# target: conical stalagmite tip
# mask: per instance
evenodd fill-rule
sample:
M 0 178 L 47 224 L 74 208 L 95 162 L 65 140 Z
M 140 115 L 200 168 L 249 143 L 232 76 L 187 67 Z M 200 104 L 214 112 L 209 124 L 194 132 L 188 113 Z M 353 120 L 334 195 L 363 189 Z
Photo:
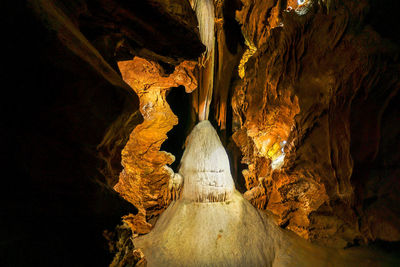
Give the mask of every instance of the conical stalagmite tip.
M 217 202 L 229 200 L 235 189 L 233 180 L 230 171 L 229 159 L 216 131 L 212 125 L 208 120 L 203 120 L 195 126 L 189 136 L 185 151 L 181 161 L 181 167 L 179 171 L 184 178 L 183 198 L 203 202 Z
M 192 131 L 192 132 L 197 130 L 204 129 L 202 130 L 206 129 L 211 131 L 215 131 L 216 133 L 216 131 L 213 126 L 209 120 L 202 120 L 198 122 L 194 127 Z

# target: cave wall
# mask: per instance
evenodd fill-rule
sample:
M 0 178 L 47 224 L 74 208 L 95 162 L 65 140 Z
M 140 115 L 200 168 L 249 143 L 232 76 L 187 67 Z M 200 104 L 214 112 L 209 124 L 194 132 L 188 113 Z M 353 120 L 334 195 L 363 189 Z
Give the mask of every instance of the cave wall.
M 249 166 L 243 172 L 247 190 L 245 196 L 255 205 L 273 212 L 279 224 L 303 237 L 330 246 L 339 247 L 376 240 L 399 241 L 399 236 L 398 183 L 398 140 L 394 137 L 398 131 L 398 108 L 396 104 L 399 86 L 399 48 L 395 34 L 383 37 L 378 26 L 372 24 L 375 12 L 368 1 L 307 1 L 299 6 L 296 1 L 242 1 L 243 7 L 237 14 L 248 49 L 254 51 L 243 65 L 243 79 L 233 88 L 232 107 L 234 112 L 233 123 L 240 125 L 232 137 L 243 153 L 242 162 Z M 282 141 L 288 142 L 283 147 L 285 158 L 282 168 L 271 169 L 271 163 L 281 154 Z
M 196 63 L 192 61 L 185 61 L 176 67 L 172 74 L 166 75 L 162 67 L 153 61 L 147 60 L 136 56 L 133 60 L 117 62 L 124 79 L 138 95 L 140 100 L 140 111 L 144 120 L 131 133 L 122 153 L 122 164 L 124 168 L 120 174 L 118 182 L 113 188 L 139 210 L 138 214 L 127 214 L 123 219 L 130 227 L 134 235 L 149 233 L 155 220 L 168 205 L 172 198 L 169 183 L 175 172 L 170 166 L 175 160 L 175 156 L 168 151 L 161 151 L 161 146 L 167 138 L 167 134 L 178 122 L 178 118 L 171 109 L 167 101 L 167 95 L 170 90 L 176 90 L 178 86 L 184 86 L 187 94 L 197 88 L 197 82 L 192 73 Z
M 7 1 L 1 4 L 4 15 L 2 19 L 4 42 L 1 42 L 3 87 L 4 91 L 1 101 L 2 127 L 1 132 L 3 179 L 4 192 L 1 196 L 1 225 L 0 266 L 106 266 L 113 260 L 102 231 L 114 229 L 124 215 L 137 212 L 137 208 L 123 199 L 112 189 L 121 170 L 121 151 L 134 127 L 143 121 L 139 108 L 139 100 L 136 94 L 122 79 L 117 66 L 117 60 L 139 54 L 161 62 L 169 69 L 183 60 L 196 58 L 203 50 L 196 29 L 196 21 L 192 13 L 185 12 L 183 1 L 160 1 L 145 1 L 133 4 L 126 1 Z

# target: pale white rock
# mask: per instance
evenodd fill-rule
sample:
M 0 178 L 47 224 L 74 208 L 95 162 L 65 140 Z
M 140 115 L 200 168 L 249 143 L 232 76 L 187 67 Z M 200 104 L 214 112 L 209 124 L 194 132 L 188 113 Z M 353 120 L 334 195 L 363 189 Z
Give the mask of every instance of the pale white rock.
M 183 183 L 183 179 L 182 175 L 178 174 L 180 173 L 175 173 L 172 180 L 173 182 L 173 188 L 178 191 L 181 189 Z
M 166 166 L 164 166 L 165 170 L 168 172 L 169 176 L 169 180 L 168 187 L 170 194 L 171 199 L 174 200 L 178 199 L 179 197 L 180 191 L 182 187 L 183 183 L 183 176 L 178 173 L 174 173 L 174 172 L 170 167 Z
M 214 19 L 215 17 L 214 5 L 213 0 L 192 0 L 191 2 L 193 10 L 195 11 L 197 19 L 199 24 L 199 28 L 200 38 L 202 42 L 206 47 L 206 53 L 210 53 L 214 49 L 215 43 L 214 25 L 215 23 Z
M 173 200 L 175 200 L 179 198 L 179 197 L 183 182 L 183 178 L 179 173 L 175 173 L 170 181 L 172 181 L 171 198 Z
M 235 189 L 234 183 L 231 174 L 229 160 L 226 152 L 220 140 L 216 131 L 207 119 L 198 123 L 193 129 L 187 140 L 186 147 L 181 160 L 181 165 L 179 172 L 184 178 L 183 195 L 181 196 L 185 199 L 200 202 L 217 202 L 229 200 Z
M 171 189 L 178 188 L 183 180 L 183 198 L 171 202 L 170 206 L 163 212 L 150 233 L 133 239 L 134 247 L 143 251 L 148 267 L 207 267 L 264 267 L 269 266 L 276 267 L 285 266 L 289 267 L 324 266 L 399 266 L 399 261 L 383 255 L 373 255 L 374 251 L 352 249 L 342 250 L 320 247 L 310 243 L 291 232 L 282 229 L 276 225 L 272 216 L 253 207 L 239 192 L 235 191 L 229 168 L 229 162 L 225 151 L 215 131 L 208 121 L 203 121 L 196 126 L 189 137 L 185 153 L 182 159 L 180 172 L 183 176 L 175 174 L 170 169 L 171 179 Z M 229 201 L 221 202 L 205 201 L 192 201 L 201 199 L 206 200 L 210 193 L 218 195 L 223 194 L 229 197 Z

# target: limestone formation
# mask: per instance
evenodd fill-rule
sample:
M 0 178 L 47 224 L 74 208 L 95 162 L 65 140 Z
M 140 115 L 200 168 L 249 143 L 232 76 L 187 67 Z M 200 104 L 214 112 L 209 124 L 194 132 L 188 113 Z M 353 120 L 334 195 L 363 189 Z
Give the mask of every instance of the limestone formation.
M 237 125 L 233 138 L 242 153 L 241 162 L 247 165 L 242 172 L 247 190 L 262 188 L 265 193 L 253 195 L 252 203 L 257 206 L 266 203 L 264 208 L 272 212 L 277 216 L 279 224 L 303 237 L 329 246 L 342 247 L 356 243 L 366 243 L 378 239 L 390 241 L 400 240 L 400 210 L 392 203 L 398 203 L 399 195 L 394 193 L 398 188 L 398 154 L 389 148 L 398 145 L 397 130 L 391 134 L 397 112 L 393 112 L 400 83 L 393 77 L 398 77 L 399 61 L 390 59 L 397 58 L 400 50 L 393 36 L 391 42 L 381 36 L 387 31 L 379 27 L 373 11 L 367 7 L 375 1 L 282 1 L 270 1 L 242 0 L 243 6 L 236 14 L 247 42 L 255 45 L 257 51 L 248 59 L 243 67 L 243 79 L 233 88 L 232 105 L 234 115 L 233 120 Z M 282 141 L 288 141 L 283 150 L 284 158 L 278 152 Z M 384 132 L 388 134 L 386 138 L 382 138 Z
M 222 145 L 216 132 L 209 121 L 205 120 L 197 124 L 192 131 L 187 140 L 186 148 L 181 161 L 181 166 L 178 172 L 184 177 L 183 198 L 185 199 L 200 202 L 221 202 L 229 200 L 235 188 L 230 171 L 229 159 L 223 146 Z
M 169 200 L 177 197 L 177 190 L 171 195 L 168 188 L 169 182 L 174 173 L 167 165 L 173 163 L 175 158 L 172 154 L 165 151 L 160 151 L 161 144 L 167 139 L 167 134 L 178 121 L 169 106 L 166 100 L 167 91 L 172 87 L 184 85 L 188 92 L 196 88 L 197 82 L 190 73 L 193 67 L 193 62 L 186 61 L 177 66 L 172 74 L 167 76 L 160 65 L 152 61 L 136 57 L 132 60 L 118 62 L 123 78 L 139 96 L 140 104 L 140 112 L 145 120 L 133 130 L 127 143 L 122 153 L 122 164 L 124 168 L 114 189 L 118 192 L 127 200 L 139 209 L 139 215 L 128 215 L 123 218 L 132 228 L 133 233 L 146 233 L 150 231 L 152 225 L 148 222 L 149 218 L 159 215 L 166 206 Z M 179 178 L 177 175 L 174 189 L 178 189 Z
M 373 266 L 379 263 L 384 265 L 397 264 L 396 258 L 382 258 L 383 254 L 375 253 L 374 258 L 370 260 L 371 251 L 365 250 L 349 250 L 345 252 L 333 249 L 319 247 L 277 226 L 271 216 L 255 208 L 237 191 L 233 192 L 234 188 L 230 174 L 227 156 L 212 125 L 207 121 L 201 121 L 193 130 L 189 137 L 180 172 L 184 175 L 184 189 L 182 198 L 172 202 L 162 214 L 149 234 L 138 237 L 133 240 L 135 248 L 143 252 L 148 267 L 172 266 L 197 267 L 209 266 L 222 267 L 309 266 L 352 266 L 356 264 L 360 266 Z M 220 197 L 224 192 L 228 198 L 224 199 Z

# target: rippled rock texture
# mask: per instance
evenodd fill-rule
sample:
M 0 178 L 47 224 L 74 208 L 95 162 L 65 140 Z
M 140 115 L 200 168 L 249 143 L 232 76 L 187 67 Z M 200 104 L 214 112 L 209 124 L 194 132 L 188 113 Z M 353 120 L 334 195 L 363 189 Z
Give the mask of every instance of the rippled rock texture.
M 386 39 L 380 35 L 380 28 L 373 24 L 375 10 L 371 10 L 367 1 L 306 1 L 301 5 L 293 1 L 257 1 L 247 0 L 237 14 L 248 49 L 255 50 L 244 65 L 244 77 L 234 89 L 232 107 L 234 112 L 233 125 L 237 127 L 233 137 L 243 154 L 242 162 L 248 166 L 243 172 L 247 190 L 245 195 L 254 205 L 274 212 L 279 224 L 305 238 L 331 246 L 342 247 L 355 242 L 365 242 L 376 239 L 400 241 L 399 195 L 395 192 L 399 190 L 398 175 L 399 141 L 395 136 L 399 133 L 397 98 L 399 82 L 398 46 L 395 39 Z
M 178 123 L 178 119 L 171 110 L 166 100 L 166 93 L 173 87 L 183 85 L 189 93 L 197 87 L 197 82 L 191 73 L 195 63 L 186 61 L 177 66 L 171 75 L 165 75 L 161 65 L 135 56 L 134 60 L 126 61 L 120 61 L 118 64 L 124 79 L 138 95 L 140 100 L 140 111 L 143 117 L 144 121 L 133 130 L 127 143 L 122 152 L 122 164 L 124 168 L 114 189 L 118 192 L 127 200 L 140 210 L 136 216 L 131 214 L 124 217 L 125 221 L 131 226 L 134 233 L 141 234 L 148 233 L 152 225 L 146 221 L 159 215 L 163 210 L 170 199 L 168 191 L 168 184 L 172 170 L 167 166 L 175 161 L 174 155 L 160 150 L 162 144 L 167 138 L 167 133 Z

